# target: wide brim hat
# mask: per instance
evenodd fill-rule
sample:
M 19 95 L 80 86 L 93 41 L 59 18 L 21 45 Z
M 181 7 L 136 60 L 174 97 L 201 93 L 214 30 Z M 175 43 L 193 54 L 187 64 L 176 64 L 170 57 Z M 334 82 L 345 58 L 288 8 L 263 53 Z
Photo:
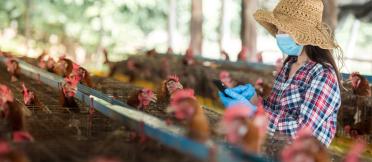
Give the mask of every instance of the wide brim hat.
M 257 10 L 254 16 L 257 22 L 263 26 L 269 33 L 275 37 L 278 32 L 278 30 L 283 31 L 290 35 L 294 39 L 297 44 L 302 45 L 310 45 L 317 46 L 324 49 L 333 49 L 339 46 L 337 44 L 334 40 L 332 32 L 326 24 L 322 23 L 322 19 L 324 6 L 322 0 L 281 0 L 272 12 L 261 9 Z

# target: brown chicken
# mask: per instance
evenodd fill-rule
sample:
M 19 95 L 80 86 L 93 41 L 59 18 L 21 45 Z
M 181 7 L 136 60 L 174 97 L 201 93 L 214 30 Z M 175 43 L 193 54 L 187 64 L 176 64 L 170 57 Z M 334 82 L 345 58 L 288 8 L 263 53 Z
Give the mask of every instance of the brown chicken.
M 43 69 L 47 70 L 49 72 L 54 72 L 54 66 L 56 63 L 53 58 L 48 55 L 48 53 L 44 52 L 37 58 L 38 64 L 38 66 Z
M 6 62 L 7 70 L 9 73 L 11 77 L 11 82 L 15 82 L 19 80 L 20 74 L 20 70 L 18 61 L 13 58 L 8 58 Z
M 219 78 L 220 80 L 226 87 L 231 88 L 235 87 L 236 85 L 236 83 L 232 78 L 229 72 L 224 70 L 222 70 L 219 74 Z
M 76 93 L 77 89 L 77 86 L 79 82 L 79 78 L 72 75 L 69 75 L 71 76 L 65 78 L 65 82 L 62 86 L 62 84 L 59 84 L 60 92 L 60 104 L 64 107 L 70 108 L 68 109 L 72 111 L 72 112 L 79 113 L 80 111 L 79 107 L 74 97 Z
M 0 132 L 7 132 L 12 133 L 10 137 L 12 141 L 17 142 L 29 141 L 33 141 L 33 137 L 31 136 L 29 132 L 26 131 L 25 124 L 25 119 L 23 110 L 21 105 L 14 100 L 13 95 L 11 91 L 8 87 L 4 85 L 0 85 L 0 106 L 1 112 L 0 119 L 2 119 L 6 122 L 2 122 L 3 126 L 2 130 L 0 130 Z
M 42 102 L 40 102 L 40 101 L 36 95 L 35 92 L 32 91 L 28 89 L 27 88 L 23 82 L 22 84 L 22 91 L 24 104 L 27 106 L 35 107 L 40 109 L 44 111 L 48 111 L 48 110 Z
M 161 84 L 159 91 L 158 89 L 159 101 L 164 102 L 169 102 L 171 95 L 176 91 L 183 88 L 182 83 L 181 85 L 179 78 L 175 75 L 171 75 L 173 76 L 168 76 L 168 78 L 162 82 L 162 86 Z
M 53 69 L 54 73 L 62 77 L 66 77 L 70 75 L 73 71 L 73 65 L 74 65 L 72 61 L 69 59 L 63 57 L 61 58 L 60 58 L 58 62 L 55 65 Z
M 224 114 L 221 124 L 220 128 L 220 132 L 225 135 L 227 141 L 232 144 L 237 145 L 247 152 L 258 154 L 260 154 L 262 150 L 261 148 L 265 140 L 266 134 L 266 130 L 268 125 L 268 121 L 265 115 L 265 111 L 260 103 L 258 106 L 258 111 L 254 114 L 251 108 L 244 105 L 235 105 L 227 109 Z
M 270 95 L 272 88 L 271 86 L 266 83 L 265 84 L 262 78 L 258 78 L 260 79 L 256 80 L 254 88 L 255 86 L 256 90 L 256 91 L 258 95 L 263 97 L 264 98 L 268 97 Z
M 350 132 L 350 136 L 356 138 L 360 136 L 368 135 L 371 131 L 372 127 L 370 123 L 372 123 L 372 118 L 366 117 L 370 110 L 365 106 L 366 104 L 363 98 L 360 97 L 364 97 L 371 97 L 371 89 L 370 89 L 368 80 L 357 72 L 355 72 L 350 75 L 349 81 L 350 80 L 353 92 L 354 95 L 359 96 L 359 97 L 356 97 L 355 101 L 356 111 L 354 115 L 354 122 L 351 126 Z
M 157 99 L 155 94 L 154 94 L 152 90 L 144 88 L 144 89 L 139 90 L 134 93 L 134 94 L 130 96 L 127 102 L 127 104 L 138 109 L 143 110 L 148 108 L 151 102 L 152 102 L 156 103 Z
M 172 112 L 178 120 L 185 121 L 187 125 L 188 131 L 187 135 L 192 139 L 193 139 L 199 142 L 204 143 L 208 142 L 210 136 L 209 123 L 207 118 L 202 107 L 199 104 L 195 96 L 194 95 L 194 91 L 191 89 L 182 89 L 184 90 L 179 90 L 174 93 L 171 97 L 171 103 L 169 109 L 168 107 L 169 112 Z
M 283 150 L 282 153 L 281 160 L 287 162 L 310 162 L 308 161 L 315 162 L 331 162 L 330 156 L 325 146 L 320 143 L 312 134 L 312 132 L 311 128 L 303 128 L 303 129 L 299 131 L 296 138 L 291 145 L 286 146 Z
M 11 147 L 9 143 L 5 141 L 1 141 L 0 144 L 0 161 L 3 162 L 29 162 L 29 160 L 24 153 L 21 152 Z
M 196 64 L 196 61 L 194 57 L 195 57 L 194 54 L 193 50 L 190 48 L 189 47 L 186 51 L 186 53 L 182 60 L 183 65 L 186 65 L 187 66 Z
M 353 93 L 358 96 L 366 96 L 370 97 L 371 95 L 371 88 L 370 88 L 368 80 L 357 72 L 355 72 L 351 74 L 349 79 L 351 82 Z
M 75 77 L 76 77 L 76 78 L 79 82 L 79 83 L 92 88 L 94 87 L 93 81 L 92 83 L 89 72 L 84 68 L 74 63 L 73 64 L 73 70 L 71 74 L 70 75 L 70 76 Z

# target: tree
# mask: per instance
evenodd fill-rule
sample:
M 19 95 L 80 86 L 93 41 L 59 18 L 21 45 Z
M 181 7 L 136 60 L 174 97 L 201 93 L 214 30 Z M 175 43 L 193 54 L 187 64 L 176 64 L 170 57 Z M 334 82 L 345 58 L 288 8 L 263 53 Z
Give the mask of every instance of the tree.
M 174 35 L 176 31 L 176 16 L 177 4 L 177 0 L 169 0 L 168 20 L 168 28 L 167 26 L 168 34 L 168 49 L 174 49 Z
M 256 54 L 257 48 L 257 38 L 256 23 L 253 16 L 253 13 L 257 10 L 258 2 L 257 0 L 242 0 L 242 16 L 241 31 L 242 49 L 246 48 L 247 52 L 247 58 L 254 58 L 252 57 Z
M 201 54 L 202 52 L 203 33 L 202 32 L 203 17 L 202 10 L 202 0 L 192 0 L 191 15 L 190 31 L 191 35 L 190 42 L 190 47 L 195 54 Z
M 327 24 L 333 30 L 331 31 L 335 31 L 337 24 L 338 13 L 338 9 L 337 0 L 323 0 L 324 6 L 323 18 L 323 22 Z

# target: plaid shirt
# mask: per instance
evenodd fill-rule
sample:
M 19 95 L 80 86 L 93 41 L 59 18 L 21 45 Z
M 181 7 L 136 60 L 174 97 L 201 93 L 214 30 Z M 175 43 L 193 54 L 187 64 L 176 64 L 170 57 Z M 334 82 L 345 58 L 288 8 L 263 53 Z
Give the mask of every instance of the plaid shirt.
M 289 135 L 294 138 L 298 130 L 304 127 L 308 127 L 312 128 L 314 136 L 325 145 L 329 146 L 336 132 L 337 115 L 341 102 L 340 91 L 338 81 L 334 70 L 331 65 L 323 66 L 313 61 L 309 61 L 296 72 L 293 77 L 289 78 L 288 77 L 291 65 L 297 60 L 295 58 L 291 58 L 283 67 L 276 77 L 271 94 L 263 103 L 269 118 L 269 126 L 268 131 L 269 135 L 273 136 L 275 132 L 279 132 Z

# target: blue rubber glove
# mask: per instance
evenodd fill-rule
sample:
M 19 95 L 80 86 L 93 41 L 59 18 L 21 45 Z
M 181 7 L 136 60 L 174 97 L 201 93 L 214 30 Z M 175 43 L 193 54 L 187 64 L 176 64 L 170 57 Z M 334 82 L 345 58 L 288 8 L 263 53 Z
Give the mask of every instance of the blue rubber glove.
M 256 93 L 256 91 L 254 87 L 250 84 L 245 84 L 247 85 L 240 85 L 236 87 L 232 88 L 228 88 L 230 89 L 236 93 L 241 95 L 247 99 L 248 100 L 250 100 Z
M 235 105 L 240 104 L 242 104 L 246 106 L 251 108 L 254 113 L 257 109 L 257 107 L 249 102 L 245 97 L 237 93 L 230 89 L 226 89 L 225 92 L 228 96 L 226 96 L 221 92 L 219 92 L 219 96 L 221 101 L 226 108 L 228 108 Z

